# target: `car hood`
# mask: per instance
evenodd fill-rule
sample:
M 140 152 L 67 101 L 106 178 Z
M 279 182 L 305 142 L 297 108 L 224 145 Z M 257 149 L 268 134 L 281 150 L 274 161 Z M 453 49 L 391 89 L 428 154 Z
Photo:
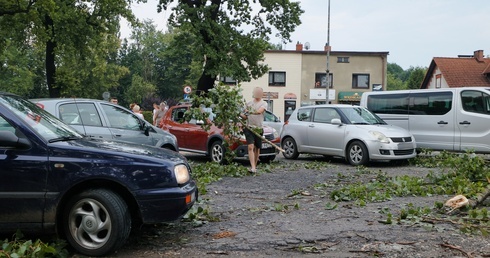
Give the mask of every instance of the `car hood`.
M 384 134 L 385 136 L 390 138 L 395 137 L 412 137 L 411 133 L 404 129 L 400 127 L 392 125 L 354 125 L 358 128 L 363 130 L 372 131 L 376 131 Z
M 52 143 L 53 147 L 57 145 L 61 147 L 78 148 L 85 152 L 90 151 L 94 153 L 100 153 L 111 154 L 114 156 L 122 156 L 131 157 L 137 159 L 144 159 L 150 161 L 150 159 L 164 160 L 179 163 L 186 162 L 186 158 L 178 153 L 167 149 L 143 145 L 120 141 L 112 141 L 100 139 L 83 138 L 83 139 L 71 141 Z

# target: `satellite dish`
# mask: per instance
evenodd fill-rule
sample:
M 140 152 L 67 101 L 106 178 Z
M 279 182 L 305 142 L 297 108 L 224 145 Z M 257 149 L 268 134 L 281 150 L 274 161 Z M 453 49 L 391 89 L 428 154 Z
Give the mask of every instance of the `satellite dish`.
M 306 42 L 305 45 L 305 49 L 307 50 L 311 49 L 309 48 L 311 47 L 309 42 Z

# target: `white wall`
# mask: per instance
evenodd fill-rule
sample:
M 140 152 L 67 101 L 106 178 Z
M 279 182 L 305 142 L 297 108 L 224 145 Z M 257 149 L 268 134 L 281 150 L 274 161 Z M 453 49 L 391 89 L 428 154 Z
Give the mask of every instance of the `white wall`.
M 250 82 L 242 82 L 241 86 L 243 90 L 243 96 L 247 101 L 252 99 L 252 92 L 255 87 L 262 87 L 265 92 L 278 92 L 278 99 L 273 99 L 273 112 L 276 116 L 280 117 L 283 122 L 284 118 L 284 95 L 287 93 L 294 93 L 297 97 L 296 108 L 300 106 L 301 83 L 302 57 L 301 52 L 283 52 L 281 53 L 268 52 L 264 53 L 265 59 L 264 63 L 270 67 L 270 71 L 286 72 L 286 86 L 269 86 L 269 74 L 267 73 L 263 76 Z

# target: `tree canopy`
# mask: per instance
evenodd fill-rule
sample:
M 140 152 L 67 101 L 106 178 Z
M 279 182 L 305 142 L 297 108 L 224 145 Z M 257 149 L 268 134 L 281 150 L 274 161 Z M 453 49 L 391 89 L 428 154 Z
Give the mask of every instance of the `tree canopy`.
M 116 85 L 120 77 L 127 73 L 126 69 L 115 64 L 115 59 L 119 45 L 118 33 L 120 16 L 130 21 L 135 22 L 131 9 L 132 0 L 100 0 L 96 1 L 84 0 L 73 1 L 61 0 L 22 0 L 16 1 L 0 0 L 0 49 L 0 53 L 5 51 L 6 42 L 13 41 L 24 46 L 28 49 L 33 49 L 42 53 L 44 66 L 44 76 L 50 97 L 71 96 L 78 96 L 99 97 L 98 93 Z
M 175 3 L 169 19 L 170 25 L 188 32 L 196 38 L 193 47 L 193 59 L 202 65 L 202 70 L 197 85 L 197 90 L 206 92 L 213 88 L 218 75 L 234 78 L 239 81 L 247 81 L 258 78 L 268 71 L 268 67 L 260 62 L 265 58 L 263 54 L 270 46 L 268 42 L 272 34 L 276 32 L 275 36 L 283 42 L 289 41 L 291 34 L 297 26 L 301 24 L 300 17 L 303 12 L 299 3 L 288 0 L 165 0 L 159 0 L 158 11 L 166 10 Z
M 422 83 L 424 78 L 427 71 L 427 67 L 414 67 L 412 66 L 405 71 L 402 67 L 395 63 L 388 63 L 387 72 L 387 90 L 392 90 L 419 89 Z

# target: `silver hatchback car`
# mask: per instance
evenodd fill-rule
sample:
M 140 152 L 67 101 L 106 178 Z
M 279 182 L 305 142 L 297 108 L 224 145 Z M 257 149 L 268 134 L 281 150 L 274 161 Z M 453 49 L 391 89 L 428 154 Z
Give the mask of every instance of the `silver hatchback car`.
M 288 159 L 295 159 L 302 153 L 320 154 L 327 156 L 337 156 L 346 158 L 351 165 L 365 165 L 371 160 L 402 160 L 416 157 L 416 144 L 412 135 L 406 130 L 399 127 L 387 124 L 381 119 L 366 109 L 358 106 L 342 105 L 319 105 L 298 108 L 293 112 L 288 121 L 284 124 L 281 134 L 281 146 L 286 151 L 282 154 Z
M 103 139 L 123 141 L 159 147 L 169 149 L 174 151 L 178 151 L 177 138 L 173 135 L 156 127 L 140 118 L 126 108 L 101 100 L 81 99 L 66 98 L 64 99 L 34 99 L 30 101 L 36 104 L 75 129 L 80 133 L 89 137 Z

